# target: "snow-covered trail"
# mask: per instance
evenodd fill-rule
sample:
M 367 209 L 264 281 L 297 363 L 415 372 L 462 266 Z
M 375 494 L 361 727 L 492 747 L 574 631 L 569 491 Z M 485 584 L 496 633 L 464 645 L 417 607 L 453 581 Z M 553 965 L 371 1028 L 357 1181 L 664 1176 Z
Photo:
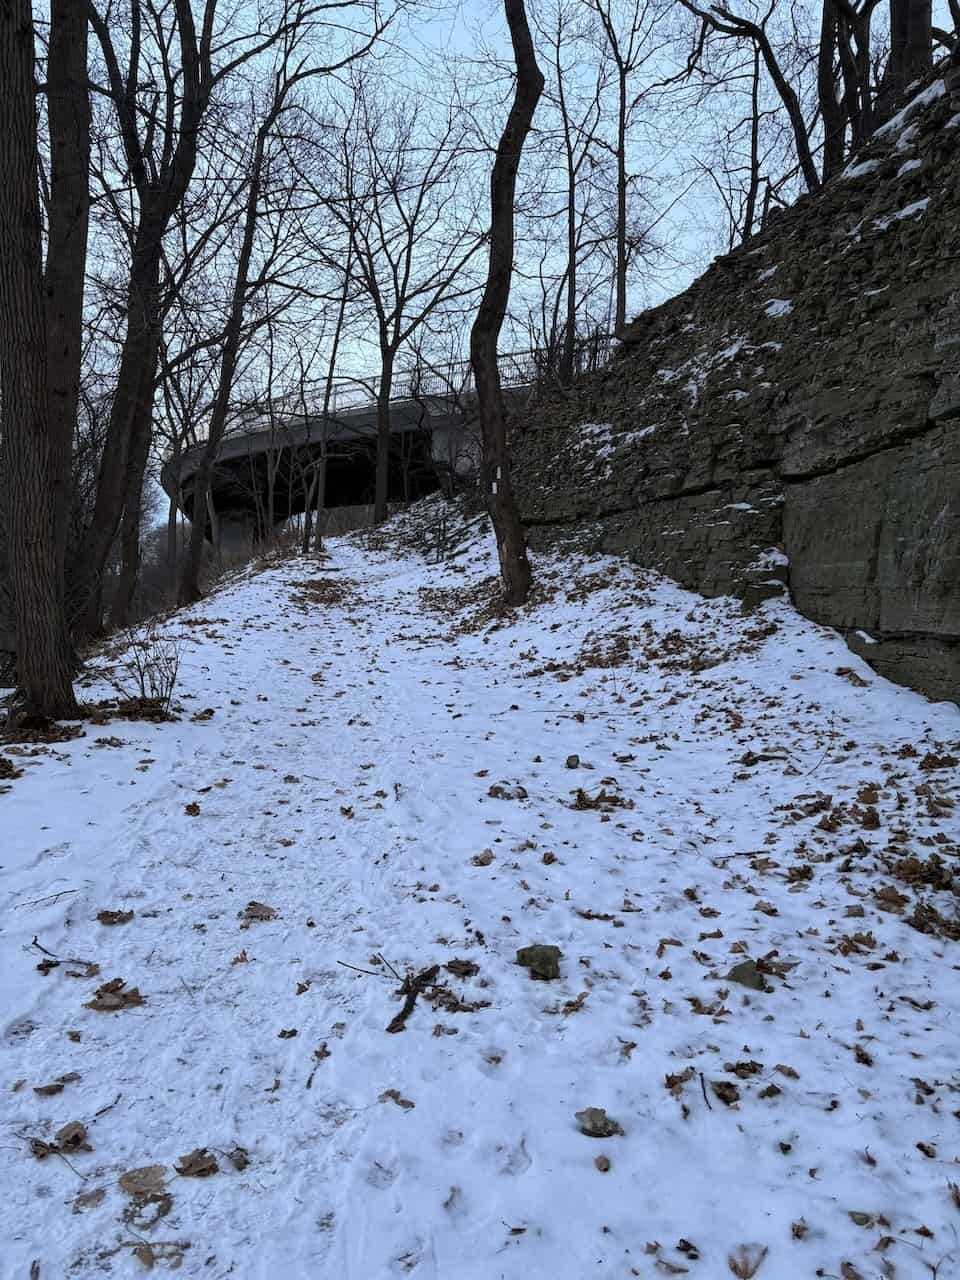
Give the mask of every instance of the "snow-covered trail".
M 959 712 L 879 681 L 834 637 L 774 603 L 751 618 L 609 561 L 539 563 L 540 600 L 506 625 L 483 618 L 489 546 L 442 567 L 339 540 L 327 562 L 294 559 L 238 581 L 167 626 L 184 637 L 179 721 L 164 726 L 116 721 L 34 758 L 8 756 L 26 770 L 0 798 L 3 1118 L 0 1164 L 7 1225 L 0 1276 L 49 1278 L 140 1274 L 149 1263 L 190 1276 L 489 1279 L 731 1275 L 727 1257 L 746 1244 L 767 1247 L 759 1278 L 960 1275 L 960 1213 L 948 1184 L 960 1181 L 957 943 L 907 924 L 919 897 L 953 919 L 953 894 L 924 885 L 931 852 L 955 864 Z M 403 973 L 464 960 L 419 998 L 402 1033 L 384 1030 L 403 1003 L 379 956 Z M 35 1159 L 28 1145 L 77 1119 L 93 1150 Z M 532 981 L 515 951 L 539 941 L 562 949 L 559 981 Z M 110 1013 L 84 1007 L 101 983 L 116 977 L 139 989 L 145 1004 Z M 624 1131 L 599 1140 L 580 1133 L 576 1111 L 602 1106 Z M 163 1189 L 135 1198 L 117 1184 L 124 1172 L 163 1165 Z M 175 1165 L 196 1147 L 213 1153 L 220 1171 L 205 1178 L 177 1175 Z M 762 961 L 761 992 L 725 976 L 745 958 Z M 33 939 L 66 962 L 42 975 Z M 101 910 L 134 911 L 127 924 L 99 924 Z M 271 908 L 271 919 L 241 919 L 249 902 Z M 33 1091 L 74 1072 L 58 1094 Z

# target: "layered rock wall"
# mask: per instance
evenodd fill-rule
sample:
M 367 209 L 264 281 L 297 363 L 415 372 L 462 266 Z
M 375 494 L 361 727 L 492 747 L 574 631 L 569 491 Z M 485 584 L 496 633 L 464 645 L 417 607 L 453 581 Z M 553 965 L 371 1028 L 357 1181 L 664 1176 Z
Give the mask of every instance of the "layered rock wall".
M 842 178 L 785 211 L 747 247 L 718 260 L 688 291 L 635 320 L 615 361 L 567 400 L 541 407 L 517 433 L 517 486 L 533 544 L 572 538 L 595 549 L 623 553 L 709 595 L 733 593 L 751 603 L 787 586 L 799 609 L 817 621 L 839 628 L 877 669 L 936 698 L 960 699 L 960 106 L 937 79 L 885 128 Z

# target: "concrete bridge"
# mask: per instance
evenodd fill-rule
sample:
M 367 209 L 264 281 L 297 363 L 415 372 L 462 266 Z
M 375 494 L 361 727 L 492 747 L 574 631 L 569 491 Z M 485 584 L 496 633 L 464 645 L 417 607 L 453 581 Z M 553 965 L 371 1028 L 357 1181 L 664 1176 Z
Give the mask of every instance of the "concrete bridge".
M 210 508 L 204 515 L 209 536 L 223 547 L 261 541 L 270 528 L 305 510 L 313 476 L 326 459 L 325 507 L 353 507 L 374 502 L 377 425 L 374 380 L 339 379 L 325 415 L 288 400 L 257 407 L 223 438 L 215 462 Z M 410 502 L 440 487 L 444 474 L 476 472 L 480 459 L 472 372 L 468 361 L 427 368 L 421 366 L 397 375 L 398 395 L 390 401 L 389 503 Z M 194 480 L 204 447 L 202 442 L 165 462 L 160 475 L 163 488 L 189 519 L 194 520 Z M 501 382 L 509 398 L 522 401 L 544 378 L 543 352 L 523 351 L 500 356 Z M 583 344 L 577 355 L 582 372 L 602 362 L 610 345 L 606 337 L 596 337 Z
M 321 414 L 297 413 L 281 405 L 271 406 L 225 436 L 218 451 L 213 474 L 210 509 L 205 513 L 208 537 L 225 548 L 261 541 L 271 528 L 304 511 L 314 475 L 325 458 L 325 507 L 359 506 L 373 502 L 377 440 L 376 405 L 368 404 Z M 429 396 L 391 401 L 388 502 L 410 502 L 438 488 L 444 469 L 466 470 L 473 452 L 467 407 L 450 397 Z M 194 520 L 194 481 L 204 448 L 203 442 L 164 463 L 160 478 L 165 490 L 190 520 Z

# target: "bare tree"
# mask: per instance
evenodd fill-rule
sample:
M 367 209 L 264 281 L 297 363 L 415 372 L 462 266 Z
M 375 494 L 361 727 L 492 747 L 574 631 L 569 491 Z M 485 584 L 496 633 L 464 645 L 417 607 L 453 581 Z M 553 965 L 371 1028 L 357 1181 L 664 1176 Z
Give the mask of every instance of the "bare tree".
M 808 189 L 812 192 L 820 187 L 820 177 L 813 156 L 810 134 L 798 94 L 783 69 L 770 39 L 767 27 L 776 5 L 776 0 L 771 0 L 759 21 L 735 13 L 724 5 L 711 5 L 709 9 L 702 8 L 691 0 L 680 0 L 684 7 L 697 16 L 701 23 L 703 32 L 714 32 L 723 37 L 750 41 L 758 51 L 790 122 L 798 162 Z
M 374 521 L 386 519 L 389 493 L 390 407 L 398 352 L 453 302 L 474 293 L 478 284 L 466 269 L 482 245 L 463 166 L 465 125 L 453 110 L 447 111 L 435 131 L 428 130 L 418 109 L 400 101 L 376 101 L 365 83 L 355 80 L 349 108 L 353 122 L 341 134 L 339 152 L 343 197 L 330 199 L 330 207 L 350 236 L 352 276 L 371 306 L 376 326 L 380 371 L 377 393 L 377 449 Z
M 302 30 L 295 26 L 285 35 L 270 102 L 255 135 L 245 202 L 242 236 L 219 370 L 217 389 L 208 427 L 206 444 L 194 477 L 194 516 L 188 555 L 184 565 L 179 594 L 181 604 L 191 603 L 201 597 L 199 578 L 206 521 L 203 517 L 209 493 L 213 466 L 228 420 L 231 395 L 246 313 L 253 294 L 277 275 L 276 255 L 268 251 L 266 261 L 254 275 L 251 270 L 255 241 L 261 214 L 269 140 L 275 127 L 290 107 L 294 91 L 309 80 L 339 72 L 368 52 L 386 28 L 379 20 L 363 43 L 343 57 L 319 66 L 301 49 Z
M 628 146 L 631 117 L 642 100 L 642 93 L 631 94 L 631 83 L 637 72 L 657 57 L 659 48 L 655 35 L 660 13 L 655 0 L 588 0 L 599 17 L 607 48 L 614 64 L 617 96 L 616 132 L 613 146 L 617 169 L 616 196 L 615 251 L 616 257 L 615 280 L 614 332 L 619 338 L 626 324 L 627 289 L 631 250 L 628 217 L 628 202 L 630 179 L 628 168 Z
M 189 189 L 198 158 L 203 128 L 216 91 L 242 68 L 281 42 L 290 32 L 344 6 L 336 0 L 313 5 L 307 0 L 279 0 L 256 14 L 259 20 L 246 29 L 236 27 L 253 11 L 239 6 L 225 22 L 217 16 L 217 0 L 205 0 L 199 23 L 195 19 L 192 0 L 130 0 L 127 31 L 112 8 L 97 0 L 87 0 L 87 13 L 102 55 L 104 82 L 95 87 L 113 106 L 124 154 L 120 168 L 128 173 L 136 203 L 135 232 L 131 243 L 124 337 L 107 438 L 102 456 L 96 504 L 83 549 L 84 578 L 78 586 L 79 628 L 88 635 L 99 629 L 103 570 L 122 519 L 126 521 L 122 540 L 128 561 L 137 554 L 140 500 L 152 433 L 152 414 L 162 319 L 161 274 L 164 236 Z
M 549 358 L 558 383 L 566 387 L 574 380 L 581 308 L 598 283 L 594 271 L 585 282 L 580 268 L 600 246 L 606 229 L 596 225 L 593 205 L 606 204 L 607 190 L 596 180 L 603 171 L 600 132 L 603 99 L 609 76 L 608 60 L 603 50 L 593 66 L 588 58 L 594 35 L 589 8 L 566 0 L 556 0 L 552 7 L 540 13 L 537 28 L 549 51 L 549 73 L 543 98 L 552 108 L 557 121 L 556 135 L 561 153 L 558 203 L 564 226 L 564 262 L 554 289 L 550 287 L 548 263 L 553 257 L 554 230 L 552 210 L 547 209 L 546 240 L 540 252 L 541 308 L 540 341 L 546 352 L 556 352 L 556 359 Z M 542 123 L 537 130 L 552 150 L 557 143 Z
M 34 98 L 34 36 L 29 0 L 5 0 L 0 6 L 0 77 L 5 105 L 0 141 L 0 365 L 6 515 L 17 644 L 20 703 L 26 710 L 52 716 L 76 715 L 71 644 L 65 606 L 64 575 L 65 539 L 57 524 L 68 517 L 70 452 L 74 425 L 79 364 L 79 310 L 74 238 L 65 224 L 71 209 L 58 207 L 50 219 L 57 224 L 56 251 L 49 286 L 55 293 L 47 306 L 42 254 L 38 143 Z M 82 95 L 84 80 L 76 81 L 74 51 L 69 46 L 70 6 L 54 4 L 51 37 L 52 113 L 55 199 L 58 205 L 73 200 L 73 216 L 84 222 L 87 207 L 80 189 L 87 172 L 64 173 L 84 152 L 84 111 L 70 124 L 68 102 L 75 87 Z M 53 361 L 54 382 L 48 350 L 50 336 L 59 334 L 65 349 Z M 79 282 L 82 302 L 82 239 Z
M 496 535 L 505 598 L 510 605 L 524 604 L 529 592 L 531 576 L 524 535 L 511 482 L 506 434 L 506 417 L 498 364 L 498 341 L 509 301 L 514 255 L 514 210 L 517 174 L 522 153 L 545 82 L 537 63 L 523 0 L 504 0 L 516 67 L 514 99 L 497 150 L 490 181 L 491 212 L 488 275 L 471 333 L 471 360 L 474 372 L 483 442 L 483 488 Z

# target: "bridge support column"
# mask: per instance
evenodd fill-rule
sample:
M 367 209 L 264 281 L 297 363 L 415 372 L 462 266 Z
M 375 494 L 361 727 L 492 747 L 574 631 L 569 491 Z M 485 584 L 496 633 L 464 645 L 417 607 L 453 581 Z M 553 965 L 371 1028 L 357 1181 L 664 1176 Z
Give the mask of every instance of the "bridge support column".
M 220 552 L 249 552 L 256 541 L 256 520 L 252 513 L 223 511 L 218 513 L 216 546 Z

